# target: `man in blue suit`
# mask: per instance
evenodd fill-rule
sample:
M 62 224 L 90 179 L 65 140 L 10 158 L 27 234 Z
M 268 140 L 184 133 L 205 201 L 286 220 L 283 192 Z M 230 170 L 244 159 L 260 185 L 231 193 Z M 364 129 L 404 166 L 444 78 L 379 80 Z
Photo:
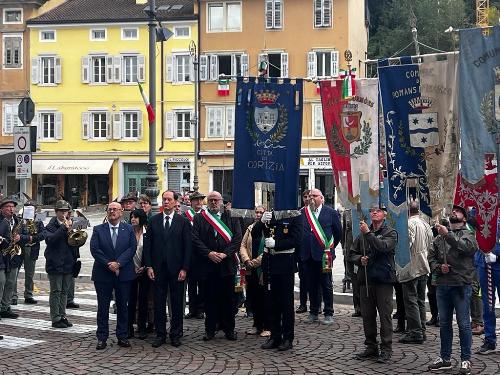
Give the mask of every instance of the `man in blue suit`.
M 90 246 L 91 253 L 95 260 L 93 267 L 92 274 L 98 301 L 97 324 L 97 330 L 96 334 L 98 341 L 96 349 L 101 350 L 107 346 L 106 341 L 109 335 L 109 307 L 113 290 L 116 298 L 117 316 L 116 335 L 118 339 L 118 345 L 122 347 L 131 347 L 127 337 L 128 318 L 127 307 L 131 282 L 136 276 L 134 268 L 133 259 L 137 246 L 137 242 L 131 225 L 121 222 L 123 209 L 118 202 L 113 202 L 108 205 L 107 214 L 107 222 L 95 227 L 93 231 Z
M 342 229 L 338 212 L 332 208 L 323 204 L 324 200 L 322 192 L 318 189 L 311 189 L 309 193 L 309 205 L 304 207 L 302 211 L 304 232 L 300 250 L 300 260 L 304 263 L 308 279 L 310 298 L 310 313 L 307 322 L 310 323 L 317 322 L 321 303 L 320 288 L 324 303 L 324 324 L 333 324 L 333 286 L 331 268 L 327 273 L 327 264 L 335 259 L 334 250 L 340 241 Z

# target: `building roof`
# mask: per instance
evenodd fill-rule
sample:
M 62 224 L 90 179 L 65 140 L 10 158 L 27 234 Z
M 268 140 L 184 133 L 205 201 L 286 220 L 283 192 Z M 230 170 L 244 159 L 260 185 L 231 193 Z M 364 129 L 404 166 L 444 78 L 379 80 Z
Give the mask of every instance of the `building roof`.
M 67 1 L 38 17 L 32 19 L 27 22 L 28 25 L 59 24 L 103 23 L 130 22 L 143 22 L 148 20 L 148 15 L 143 11 L 149 8 L 149 4 L 136 4 L 136 0 L 67 0 Z M 162 21 L 174 20 L 195 20 L 194 9 L 194 0 L 157 0 L 156 5 L 158 13 L 157 16 Z

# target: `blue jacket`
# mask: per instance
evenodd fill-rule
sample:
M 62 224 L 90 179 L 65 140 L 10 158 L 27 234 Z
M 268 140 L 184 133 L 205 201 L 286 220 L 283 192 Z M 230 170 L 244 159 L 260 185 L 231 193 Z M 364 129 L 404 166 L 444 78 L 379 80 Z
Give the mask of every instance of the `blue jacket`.
M 481 268 L 485 268 L 486 263 L 484 255 L 481 251 L 477 250 L 474 257 L 475 265 L 476 267 Z M 499 271 L 500 271 L 500 250 L 497 245 L 497 247 L 496 248 L 491 250 L 497 257 L 497 261 L 495 263 L 491 263 L 492 270 Z
M 311 229 L 311 227 L 307 219 L 304 208 L 302 211 L 303 220 L 303 234 L 300 249 L 300 260 L 305 261 L 311 258 L 316 261 L 321 261 L 325 250 L 319 243 Z M 333 250 L 341 240 L 342 230 L 339 213 L 329 206 L 323 205 L 320 212 L 318 219 L 319 222 L 329 240 L 333 234 L 334 242 L 334 247 L 332 250 L 332 255 L 335 255 Z
M 68 232 L 66 227 L 58 222 L 57 217 L 53 217 L 46 226 L 45 231 L 45 241 L 47 245 L 44 255 L 46 259 L 45 269 L 48 274 L 72 274 L 74 265 L 78 256 L 78 248 L 76 247 L 69 246 L 68 241 Z
M 114 261 L 120 263 L 120 267 L 118 281 L 130 281 L 136 278 L 136 275 L 134 267 L 133 258 L 137 248 L 137 241 L 131 225 L 126 223 L 120 222 L 118 230 L 118 235 L 116 243 L 116 248 L 113 248 L 110 230 L 109 223 L 105 223 L 95 226 L 92 235 L 90 245 L 90 250 L 92 255 L 95 259 L 92 272 L 92 280 L 100 282 L 112 282 L 117 277 L 108 267 L 108 263 Z

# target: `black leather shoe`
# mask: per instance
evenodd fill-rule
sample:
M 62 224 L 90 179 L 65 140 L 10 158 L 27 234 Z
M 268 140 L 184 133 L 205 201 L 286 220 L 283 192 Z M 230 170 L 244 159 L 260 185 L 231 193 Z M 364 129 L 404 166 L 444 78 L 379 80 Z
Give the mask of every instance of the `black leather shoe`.
M 293 344 L 292 344 L 291 340 L 283 340 L 281 344 L 278 347 L 278 351 L 285 351 L 289 350 L 293 348 Z
M 227 340 L 232 341 L 236 341 L 237 339 L 237 333 L 233 331 L 231 332 L 229 332 L 225 333 L 225 336 Z
M 153 342 L 152 345 L 152 347 L 157 348 L 163 345 L 167 341 L 164 338 L 160 337 L 156 337 Z
M 52 325 L 53 328 L 68 328 L 68 327 L 64 322 L 62 319 L 56 322 L 53 322 Z
M 179 338 L 174 338 L 176 339 L 171 339 L 171 345 L 175 347 L 177 347 L 181 346 L 181 342 Z
M 360 311 L 355 311 L 352 315 L 351 313 L 351 317 L 360 317 L 362 316 Z
M 204 319 L 205 317 L 204 313 L 202 312 L 198 312 L 200 313 L 197 313 L 195 317 L 197 318 L 195 319 Z
M 203 341 L 209 341 L 214 339 L 215 335 L 216 334 L 210 333 L 205 333 L 205 335 L 203 337 Z
M 379 357 L 379 353 L 377 349 L 371 348 L 367 348 L 363 351 L 355 354 L 355 359 L 362 360 L 368 359 L 371 358 L 377 358 Z
M 127 348 L 132 346 L 130 344 L 128 340 L 128 339 L 118 339 L 118 345 L 121 347 Z
M 19 315 L 10 311 L 4 311 L 0 313 L 0 316 L 1 318 L 14 319 L 18 318 Z
M 306 306 L 302 306 L 302 305 L 298 307 L 296 311 L 297 314 L 299 314 L 307 312 L 307 308 Z
M 394 330 L 393 332 L 396 333 L 401 333 L 405 332 L 405 330 L 404 326 L 402 326 L 398 324 Z
M 106 341 L 98 341 L 96 347 L 97 350 L 103 350 L 107 345 Z
M 73 325 L 72 323 L 68 321 L 68 319 L 64 316 L 65 317 L 61 318 L 61 321 L 68 327 L 72 327 Z
M 147 338 L 148 336 L 148 335 L 145 328 L 141 328 L 140 330 L 139 328 L 138 335 L 138 339 L 143 340 Z
M 378 364 L 379 363 L 385 364 L 388 363 L 391 357 L 391 353 L 386 351 L 382 351 L 379 356 L 377 360 Z
M 187 319 L 191 319 L 196 317 L 196 314 L 190 312 L 186 314 L 185 314 L 184 318 Z
M 3 340 L 3 336 L 0 336 L 0 340 Z
M 12 300 L 11 303 L 11 305 L 17 305 L 18 301 L 17 303 L 17 300 Z
M 399 342 L 405 344 L 422 344 L 424 341 L 422 336 L 419 336 L 410 334 L 406 334 L 399 339 Z
M 68 304 L 67 302 L 66 308 L 75 309 L 79 308 L 80 307 L 79 304 L 74 303 L 76 302 L 69 302 Z
M 280 345 L 280 341 L 276 340 L 272 338 L 268 338 L 261 346 L 262 349 L 269 349 L 278 348 Z
M 38 302 L 38 301 L 31 297 L 29 298 L 25 298 L 24 303 L 27 304 L 37 304 Z
M 433 316 L 432 318 L 425 323 L 428 327 L 429 326 L 435 325 L 438 320 L 438 318 Z

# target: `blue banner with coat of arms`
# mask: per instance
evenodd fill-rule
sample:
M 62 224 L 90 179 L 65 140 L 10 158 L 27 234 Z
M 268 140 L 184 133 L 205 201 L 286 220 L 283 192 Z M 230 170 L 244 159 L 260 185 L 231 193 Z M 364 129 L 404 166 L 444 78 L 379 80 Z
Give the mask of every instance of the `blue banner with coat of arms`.
M 252 78 L 248 81 L 238 77 L 236 95 L 235 130 L 235 146 L 232 206 L 233 210 L 244 209 L 253 210 L 255 206 L 255 182 L 275 183 L 275 203 L 273 209 L 277 211 L 296 210 L 299 181 L 299 163 L 302 132 L 303 94 L 303 80 L 296 80 L 293 84 L 289 78 L 280 83 L 275 80 L 257 79 Z

